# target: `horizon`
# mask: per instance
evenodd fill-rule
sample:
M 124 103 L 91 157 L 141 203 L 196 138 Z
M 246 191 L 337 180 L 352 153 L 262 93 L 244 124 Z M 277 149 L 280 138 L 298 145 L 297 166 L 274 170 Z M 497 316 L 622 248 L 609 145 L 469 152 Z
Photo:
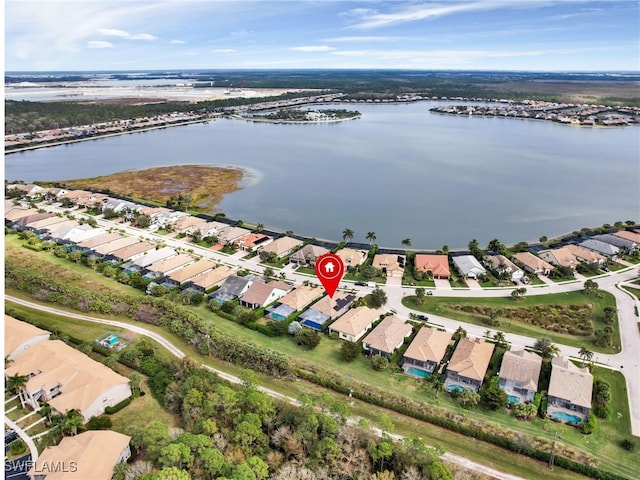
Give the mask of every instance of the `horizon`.
M 78 2 L 63 0 L 4 1 L 5 25 L 5 72 L 86 72 L 166 70 L 361 70 L 559 72 L 640 72 L 640 40 L 637 26 L 640 4 L 623 0 L 577 0 L 569 2 L 556 0 L 375 1 L 364 0 L 320 2 L 271 0 L 255 1 L 194 0 L 189 2 L 137 0 Z

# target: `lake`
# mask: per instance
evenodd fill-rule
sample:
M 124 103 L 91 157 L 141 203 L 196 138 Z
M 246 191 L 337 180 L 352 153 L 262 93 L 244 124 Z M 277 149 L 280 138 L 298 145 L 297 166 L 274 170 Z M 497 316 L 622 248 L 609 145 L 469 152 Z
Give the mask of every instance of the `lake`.
M 239 166 L 251 172 L 242 189 L 225 197 L 216 210 L 225 212 L 228 217 L 319 238 L 339 240 L 345 227 L 355 231 L 354 241 L 366 242 L 365 235 L 373 230 L 380 246 L 399 247 L 403 239 L 410 238 L 414 248 L 433 249 L 442 247 L 463 248 L 474 237 L 483 245 L 495 237 L 508 244 L 557 235 L 585 227 L 640 218 L 640 130 L 636 127 L 604 129 L 566 126 L 531 120 L 443 116 L 428 111 L 436 102 L 418 102 L 413 104 L 332 106 L 336 108 L 356 109 L 363 113 L 361 119 L 330 124 L 282 125 L 223 119 L 204 124 L 176 127 L 18 153 L 5 156 L 5 178 L 9 180 L 58 180 L 91 177 L 130 169 L 179 164 L 203 164 Z

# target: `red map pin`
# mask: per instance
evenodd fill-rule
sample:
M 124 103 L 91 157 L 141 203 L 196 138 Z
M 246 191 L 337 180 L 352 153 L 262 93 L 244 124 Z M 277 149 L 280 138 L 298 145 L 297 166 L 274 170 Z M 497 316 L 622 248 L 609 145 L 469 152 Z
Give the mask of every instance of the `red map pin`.
M 340 257 L 332 253 L 328 253 L 321 256 L 316 260 L 315 267 L 315 271 L 316 275 L 324 287 L 329 297 L 333 297 L 334 294 L 345 272 L 343 261 Z

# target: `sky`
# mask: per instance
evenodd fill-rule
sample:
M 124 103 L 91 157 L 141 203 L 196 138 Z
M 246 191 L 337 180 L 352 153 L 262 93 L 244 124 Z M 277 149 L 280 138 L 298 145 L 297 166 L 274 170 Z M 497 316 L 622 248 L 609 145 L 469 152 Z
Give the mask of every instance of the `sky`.
M 640 71 L 640 2 L 636 0 L 464 0 L 417 1 L 267 0 L 254 1 L 182 0 L 81 0 L 5 0 L 5 71 L 249 69 L 328 68 L 449 70 L 606 71 Z

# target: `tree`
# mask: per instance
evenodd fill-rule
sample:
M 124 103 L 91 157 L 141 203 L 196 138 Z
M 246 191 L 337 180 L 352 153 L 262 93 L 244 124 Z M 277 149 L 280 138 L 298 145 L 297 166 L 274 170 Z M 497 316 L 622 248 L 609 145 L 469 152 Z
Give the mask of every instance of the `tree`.
M 445 244 L 444 246 L 443 244 L 442 251 L 444 254 L 448 254 L 449 250 L 449 246 Z
M 194 457 L 188 446 L 182 443 L 171 443 L 161 449 L 158 461 L 163 467 L 176 467 L 180 469 L 184 467 L 188 467 L 193 463 Z
M 497 238 L 493 238 L 488 244 L 487 249 L 497 253 L 500 254 L 504 254 L 506 250 L 506 249 L 505 245 L 500 242 Z
M 274 269 L 271 267 L 265 267 L 263 273 L 264 276 L 268 278 L 270 278 L 274 277 L 275 273 Z
M 556 345 L 552 344 L 548 338 L 541 338 L 536 341 L 533 348 L 540 352 L 543 358 L 551 358 L 559 354 L 559 349 Z
M 380 462 L 378 468 L 379 471 L 383 470 L 385 460 L 390 458 L 393 454 L 393 445 L 390 439 L 385 439 L 376 444 L 374 443 L 369 449 L 369 453 L 374 464 L 379 461 Z
M 443 392 L 444 384 L 438 377 L 432 377 L 433 379 L 432 384 L 432 388 L 435 392 L 435 398 L 437 399 L 439 398 L 439 394 L 442 390 Z
M 458 398 L 464 409 L 465 408 L 469 408 L 478 404 L 481 398 L 479 394 L 469 389 L 465 388 L 461 392 Z
M 203 451 L 199 458 L 202 463 L 204 471 L 208 474 L 211 479 L 226 473 L 229 467 L 222 453 L 218 450 L 214 448 L 208 448 Z
M 10 394 L 15 395 L 21 392 L 22 388 L 26 385 L 28 378 L 27 376 L 20 375 L 16 373 L 12 376 L 6 377 L 6 388 Z
M 387 358 L 383 356 L 379 355 L 374 355 L 371 360 L 372 368 L 377 371 L 382 371 L 386 370 L 389 364 L 389 362 Z
M 362 350 L 361 345 L 358 343 L 348 341 L 344 341 L 341 346 L 341 353 L 344 360 L 348 362 L 355 360 Z
M 477 259 L 481 259 L 482 257 L 482 251 L 480 248 L 478 240 L 474 238 L 469 242 L 468 247 L 469 250 L 472 255 Z
M 379 308 L 386 304 L 387 300 L 387 296 L 384 290 L 378 287 L 373 290 L 369 296 L 369 305 L 373 308 Z
M 408 248 L 409 247 L 411 247 L 412 243 L 411 239 L 410 238 L 406 238 L 401 241 L 401 243 L 402 245 Z
M 258 223 L 255 228 L 256 233 L 257 232 L 260 232 L 264 230 L 264 224 L 260 223 Z
M 321 337 L 318 333 L 310 329 L 306 328 L 303 328 L 295 334 L 296 343 L 299 345 L 305 346 L 310 349 L 314 349 L 320 342 Z
M 423 305 L 425 301 L 425 299 L 426 293 L 425 288 L 419 287 L 421 288 L 416 288 L 415 292 L 416 298 L 415 303 L 418 305 Z
M 593 357 L 594 353 L 583 347 L 579 350 L 579 355 L 582 360 L 582 367 L 584 367 L 586 362 L 586 361 L 590 361 Z
M 513 408 L 514 414 L 517 419 L 525 420 L 529 420 L 533 418 L 537 414 L 537 410 L 538 410 L 536 405 L 532 403 L 526 404 L 521 403 L 517 403 Z
M 467 336 L 467 331 L 461 326 L 459 326 L 456 330 L 452 336 L 453 341 L 458 341 L 459 339 L 464 338 Z
M 589 295 L 596 294 L 598 291 L 599 287 L 598 283 L 590 279 L 587 279 L 584 283 L 584 289 L 583 291 L 585 295 Z
M 366 238 L 369 241 L 370 246 L 376 239 L 377 238 L 375 232 L 371 231 L 367 233 Z
M 547 236 L 544 236 L 544 235 L 539 238 L 539 240 L 542 244 L 543 243 L 547 242 L 548 240 Z
M 62 424 L 62 429 L 64 433 L 68 433 L 74 436 L 78 434 L 78 429 L 84 427 L 84 420 L 82 416 L 78 411 L 74 410 L 70 410 L 64 417 Z
M 506 407 L 508 403 L 508 398 L 507 394 L 504 390 L 499 387 L 497 381 L 492 381 L 488 387 L 484 390 L 483 395 L 483 399 L 486 404 L 493 410 Z M 497 376 L 493 378 L 497 380 Z
M 507 343 L 506 338 L 504 332 L 498 331 L 493 336 L 494 341 L 501 347 L 506 347 Z
M 347 242 L 348 240 L 352 240 L 354 236 L 354 232 L 353 230 L 349 228 L 345 228 L 342 233 L 342 237 L 344 242 Z

